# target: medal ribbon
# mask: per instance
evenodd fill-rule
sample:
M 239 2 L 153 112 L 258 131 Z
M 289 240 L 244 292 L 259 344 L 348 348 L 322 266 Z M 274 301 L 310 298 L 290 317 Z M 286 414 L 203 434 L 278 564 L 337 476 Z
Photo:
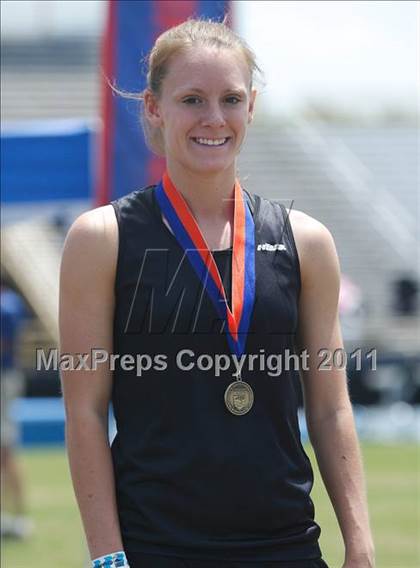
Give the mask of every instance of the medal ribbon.
M 209 295 L 222 319 L 226 322 L 225 329 L 231 351 L 239 357 L 244 353 L 246 340 L 255 298 L 255 246 L 254 223 L 251 213 L 247 205 L 239 182 L 235 181 L 234 194 L 234 220 L 232 266 L 232 311 L 229 307 L 220 274 L 211 252 L 199 227 L 186 202 L 165 172 L 161 181 L 156 188 L 156 197 L 160 208 L 180 245 L 184 250 L 196 273 Z

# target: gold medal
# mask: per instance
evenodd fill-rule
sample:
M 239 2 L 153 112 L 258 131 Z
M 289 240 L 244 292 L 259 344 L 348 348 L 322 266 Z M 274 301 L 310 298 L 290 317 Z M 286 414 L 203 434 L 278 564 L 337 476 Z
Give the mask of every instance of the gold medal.
M 240 375 L 237 375 L 237 379 L 226 388 L 224 398 L 226 406 L 231 413 L 237 415 L 244 415 L 252 408 L 254 400 L 254 395 L 251 386 L 240 378 Z

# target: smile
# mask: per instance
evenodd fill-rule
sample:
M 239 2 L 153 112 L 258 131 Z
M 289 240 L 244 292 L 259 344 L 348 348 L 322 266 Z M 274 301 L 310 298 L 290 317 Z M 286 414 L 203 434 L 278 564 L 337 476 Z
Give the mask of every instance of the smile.
M 198 138 L 192 138 L 193 141 L 200 145 L 211 146 L 221 146 L 225 144 L 229 139 L 229 137 L 225 137 L 227 138 L 216 139 Z

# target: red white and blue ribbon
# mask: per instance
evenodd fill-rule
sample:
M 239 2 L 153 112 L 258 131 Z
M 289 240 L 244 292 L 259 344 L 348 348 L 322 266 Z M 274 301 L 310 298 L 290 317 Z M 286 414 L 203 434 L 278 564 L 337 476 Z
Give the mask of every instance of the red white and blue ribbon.
M 156 188 L 156 198 L 162 212 L 169 224 L 178 242 L 185 252 L 195 271 L 206 289 L 220 316 L 225 322 L 225 330 L 231 351 L 239 357 L 244 353 L 255 297 L 255 245 L 254 222 L 239 182 L 235 181 L 234 194 L 234 220 L 232 266 L 232 309 L 229 308 L 220 274 L 211 252 L 201 231 L 184 198 L 171 181 L 166 172 Z

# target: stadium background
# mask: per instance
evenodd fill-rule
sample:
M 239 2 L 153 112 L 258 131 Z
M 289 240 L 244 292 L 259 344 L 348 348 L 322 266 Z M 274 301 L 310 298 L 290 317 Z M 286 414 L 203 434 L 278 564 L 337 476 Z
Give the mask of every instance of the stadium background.
M 123 89 L 139 91 L 142 87 L 140 58 L 146 53 L 154 34 L 195 11 L 215 15 L 224 11 L 225 2 L 32 2 L 3 2 L 2 7 L 2 207 L 2 270 L 26 300 L 29 314 L 22 333 L 19 353 L 26 377 L 26 393 L 12 408 L 21 428 L 21 453 L 27 479 L 29 503 L 36 530 L 28 542 L 4 542 L 2 555 L 6 566 L 13 568 L 56 561 L 60 566 L 84 566 L 87 556 L 63 448 L 64 422 L 57 372 L 34 370 L 35 347 L 50 348 L 57 344 L 57 301 L 59 261 L 66 230 L 80 212 L 157 179 L 162 164 L 146 152 L 139 125 L 137 103 L 116 98 L 104 85 L 102 70 Z M 418 139 L 416 110 L 409 96 L 377 97 L 363 93 L 351 103 L 342 104 L 340 97 L 318 95 L 293 106 L 279 95 L 277 107 L 268 97 L 271 78 L 267 75 L 262 97 L 238 165 L 246 188 L 279 200 L 319 219 L 331 230 L 336 242 L 342 270 L 340 313 L 347 354 L 359 348 L 364 355 L 375 348 L 378 362 L 375 372 L 366 356 L 361 370 L 354 369 L 354 359 L 348 360 L 349 385 L 365 458 L 373 529 L 378 551 L 378 566 L 405 568 L 417 566 L 420 556 L 416 536 L 420 530 L 419 479 L 420 352 L 419 323 Z M 329 12 L 338 33 L 343 23 L 337 15 L 337 5 L 361 4 L 356 2 L 331 2 L 329 10 L 323 2 L 232 2 L 232 26 L 246 36 L 259 57 L 250 9 L 273 10 L 273 4 L 282 4 L 299 15 L 319 4 L 318 27 Z M 331 566 L 338 566 L 343 554 L 337 526 L 318 473 L 313 496 L 323 530 L 322 544 Z M 385 20 L 385 5 L 398 3 L 364 2 L 376 6 L 376 18 Z M 26 9 L 26 17 L 12 19 L 17 3 Z M 370 31 L 368 13 L 359 12 L 360 22 Z M 394 38 L 384 24 L 384 34 L 392 52 Z M 87 15 L 84 21 L 74 15 L 83 3 Z M 302 438 L 308 443 L 303 414 L 300 415 Z M 109 19 L 111 9 L 117 10 L 120 18 Z M 289 74 L 302 73 L 304 68 L 294 67 Z M 310 57 L 311 47 L 308 43 L 305 56 Z M 314 466 L 314 456 L 307 445 Z

